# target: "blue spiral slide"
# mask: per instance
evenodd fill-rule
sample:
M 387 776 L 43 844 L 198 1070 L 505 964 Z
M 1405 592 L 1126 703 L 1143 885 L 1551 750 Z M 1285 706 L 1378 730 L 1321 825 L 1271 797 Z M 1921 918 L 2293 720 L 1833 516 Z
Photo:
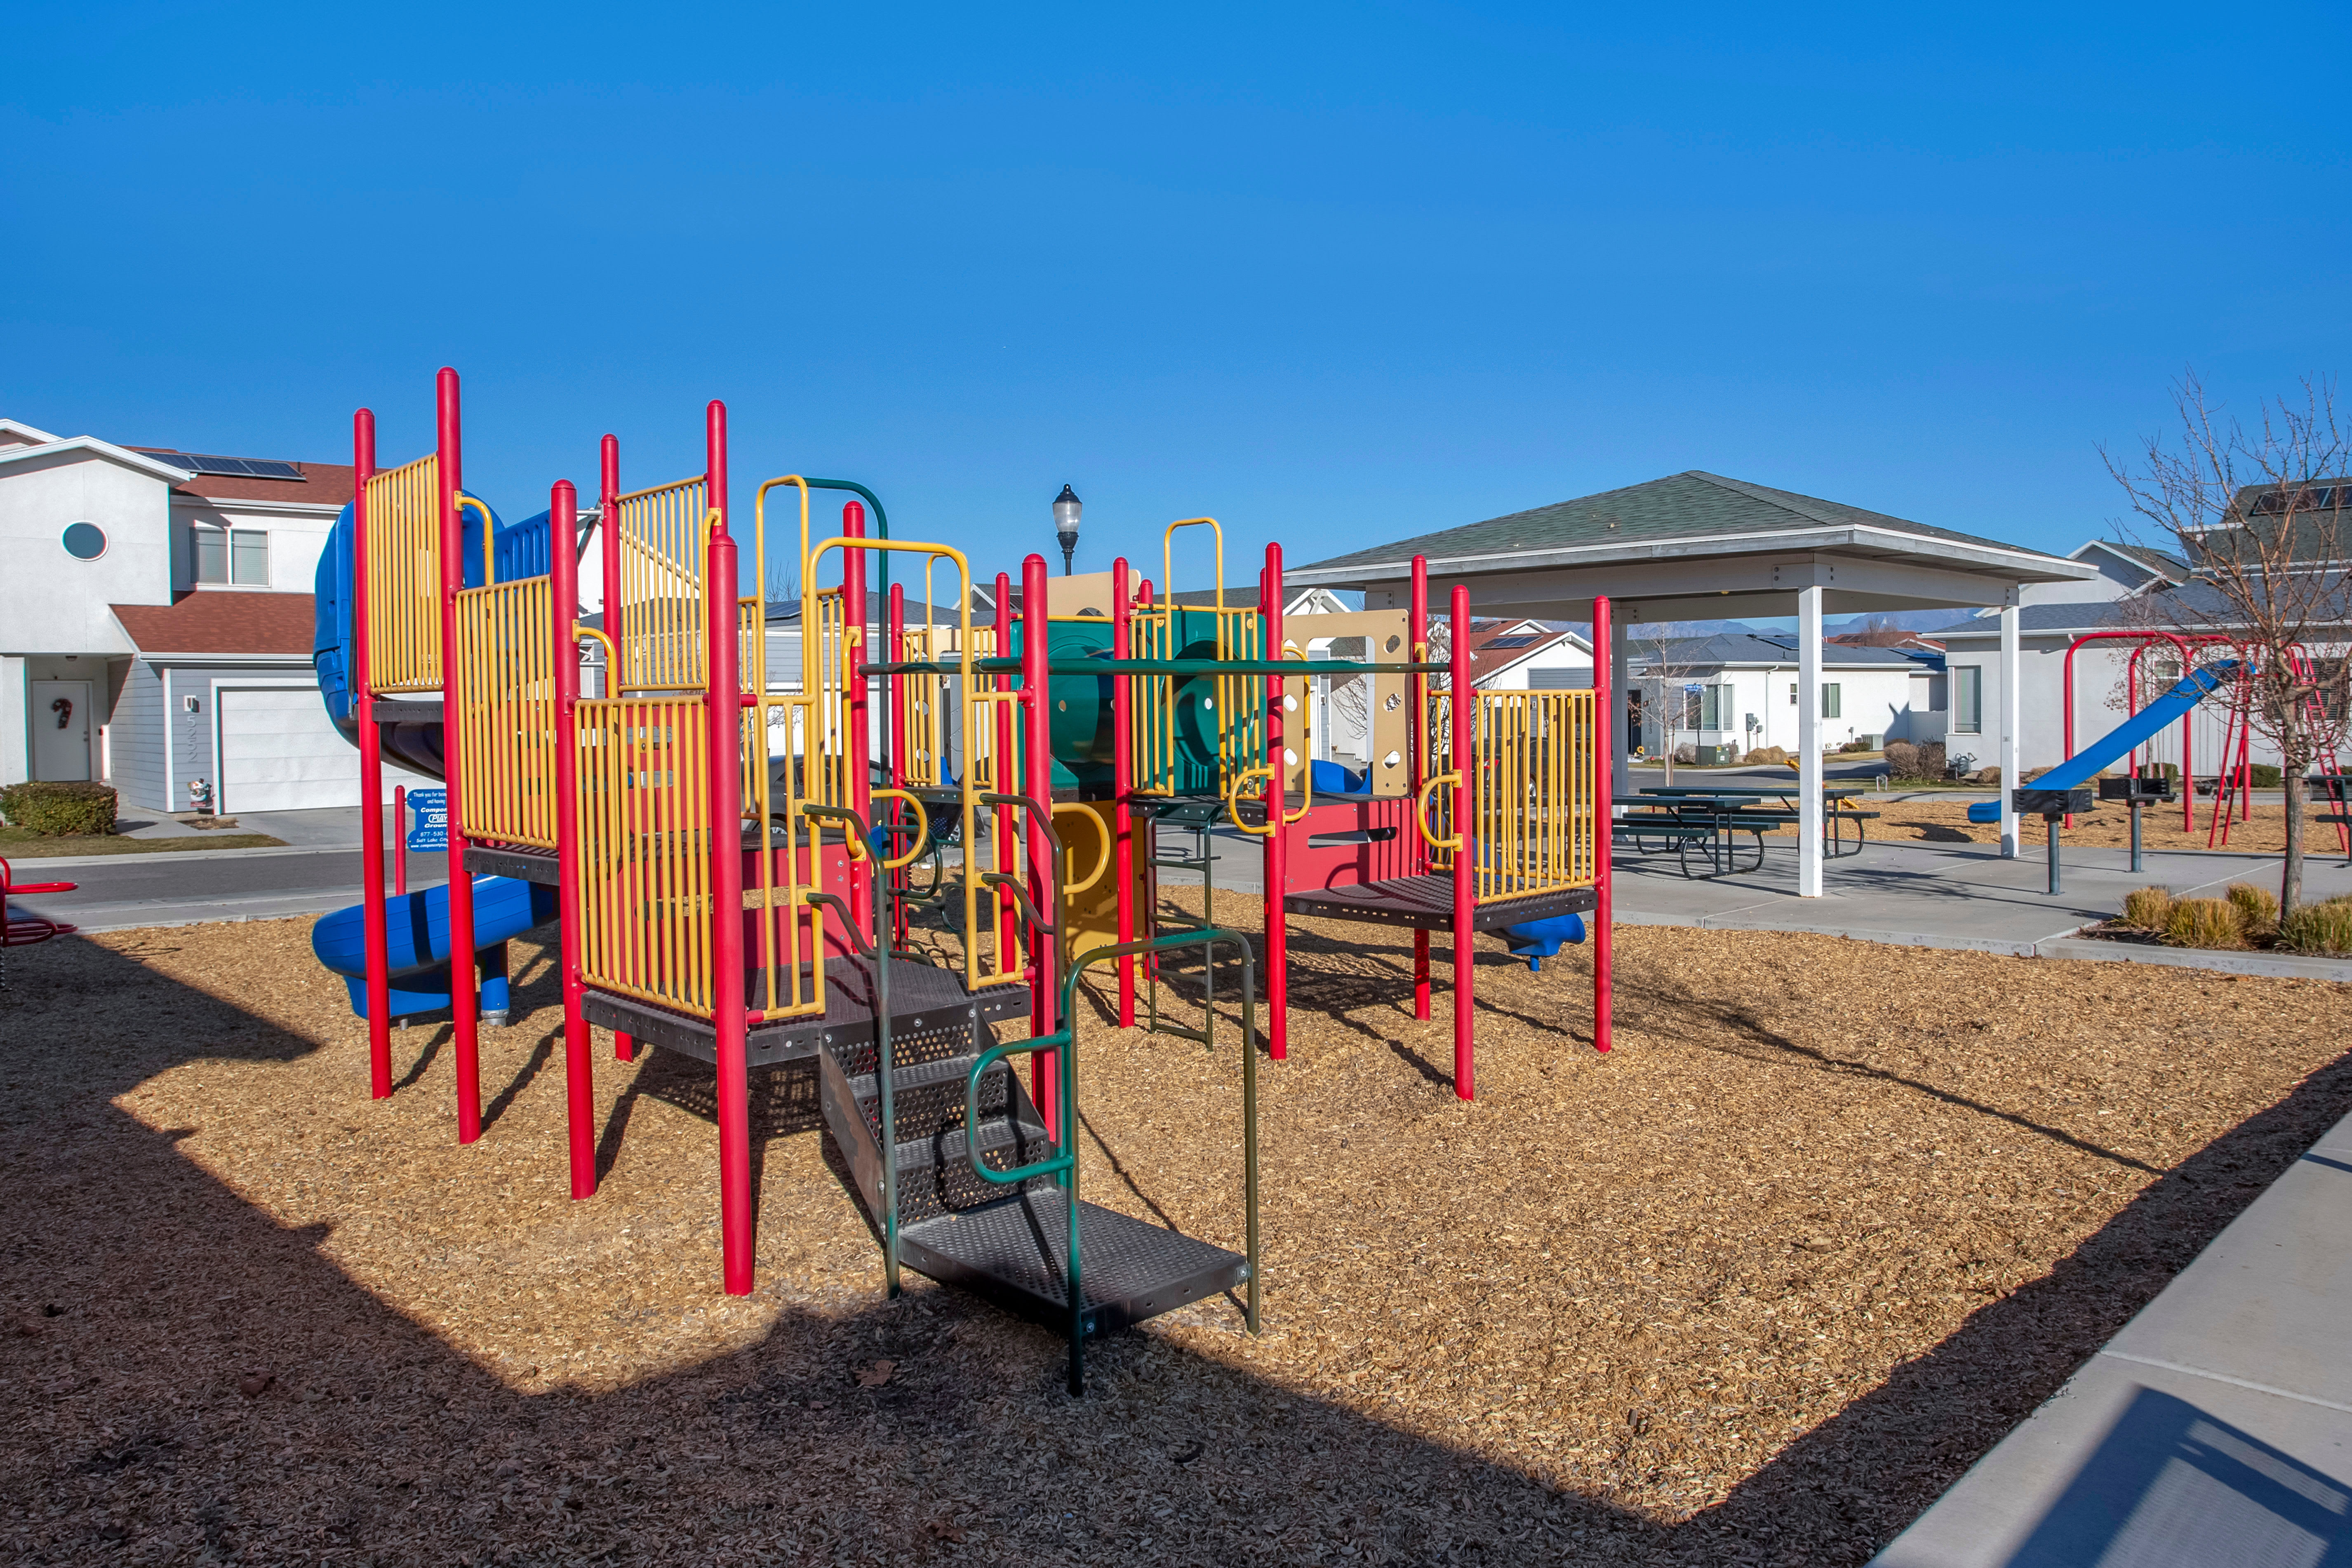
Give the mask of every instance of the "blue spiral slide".
M 439 886 L 386 900 L 391 1017 L 445 1011 L 452 1005 L 447 887 Z M 352 508 L 344 508 L 320 556 L 315 584 L 314 669 L 331 718 L 346 739 L 357 744 L 360 719 L 349 675 L 354 661 L 352 611 Z M 559 916 L 557 889 L 513 878 L 474 878 L 475 966 L 482 1017 L 502 1022 L 509 1007 L 505 943 Z M 313 929 L 312 950 L 322 966 L 345 977 L 355 1015 L 366 1016 L 364 904 L 348 907 L 321 918 Z M 510 526 L 491 520 L 500 583 L 547 573 L 548 518 L 542 514 Z M 382 727 L 386 760 L 429 777 L 445 777 L 440 723 L 403 722 Z M 480 521 L 466 508 L 467 587 L 481 584 Z

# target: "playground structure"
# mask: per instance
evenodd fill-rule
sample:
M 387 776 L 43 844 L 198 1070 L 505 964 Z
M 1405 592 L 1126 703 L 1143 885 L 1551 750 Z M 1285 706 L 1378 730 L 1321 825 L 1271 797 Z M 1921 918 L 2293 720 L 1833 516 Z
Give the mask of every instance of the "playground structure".
M 2247 820 L 2252 809 L 2252 742 L 2260 666 L 2255 651 L 2225 636 L 2137 629 L 2084 633 L 2068 644 L 2063 673 L 2065 760 L 2011 794 L 2014 810 L 2044 817 L 2048 831 L 2050 893 L 2062 892 L 2059 832 L 2096 796 L 2127 805 L 2132 818 L 2131 869 L 2141 869 L 2140 823 L 2144 805 L 2179 801 L 2184 836 L 2193 832 L 2200 782 L 2194 769 L 2199 749 L 2196 723 L 2210 698 L 2222 696 L 2206 847 L 2227 847 L 2231 823 Z M 2126 715 L 2123 722 L 2077 751 L 2074 739 L 2074 658 L 2089 643 L 2130 641 L 2124 687 Z M 2337 751 L 2344 741 L 2345 721 L 2329 717 L 2320 698 L 2307 694 L 2305 721 L 2326 752 Z M 2168 647 L 2177 660 L 2178 678 L 2143 704 L 2145 655 Z M 2285 655 L 2306 682 L 2314 667 L 2311 654 L 2297 647 Z M 1972 822 L 1999 821 L 1999 803 L 1980 803 L 1968 808 Z M 2352 856 L 2352 830 L 2340 814 L 2333 818 L 2341 846 Z M 2126 763 L 2121 780 L 2100 776 L 2117 761 Z M 2328 777 L 2341 780 L 2340 763 Z
M 10 896 L 74 891 L 78 884 L 68 881 L 17 883 L 8 861 L 0 858 L 0 991 L 6 988 L 5 950 L 10 947 L 36 945 L 77 931 L 72 924 L 28 915 L 17 916 L 6 909 Z
M 1163 597 L 1120 560 L 1102 580 L 1051 580 L 1038 554 L 995 576 L 983 624 L 971 560 L 952 545 L 894 540 L 870 489 L 788 474 L 756 489 L 752 549 L 766 561 L 771 497 L 794 501 L 802 599 L 799 689 L 771 689 L 763 601 L 740 595 L 723 405 L 709 405 L 703 473 L 624 494 L 615 438 L 604 437 L 596 521 L 583 530 L 572 485 L 557 482 L 545 512 L 511 525 L 463 489 L 457 377 L 440 373 L 434 453 L 379 473 L 369 412 L 353 422 L 359 491 L 320 563 L 319 667 L 328 707 L 361 749 L 366 901 L 320 921 L 313 949 L 349 980 L 368 1027 L 373 1093 L 391 1093 L 390 1018 L 448 1006 L 461 1143 L 480 1136 L 478 1027 L 503 1018 L 506 940 L 559 917 L 571 1194 L 596 1190 L 591 1024 L 611 1027 L 625 1059 L 645 1044 L 700 1058 L 715 1068 L 724 1288 L 739 1295 L 753 1285 L 748 1069 L 813 1058 L 825 1115 L 875 1222 L 892 1292 L 902 1264 L 1068 1331 L 1075 1391 L 1087 1335 L 1243 1286 L 1254 1331 L 1259 1302 L 1255 1111 L 1257 953 L 1231 930 L 1163 916 L 1156 872 L 1208 860 L 1162 856 L 1161 831 L 1237 829 L 1263 845 L 1266 1055 L 1287 1056 L 1287 919 L 1306 915 L 1412 930 L 1415 1016 L 1431 1016 L 1431 931 L 1452 933 L 1455 1093 L 1472 1099 L 1474 936 L 1496 931 L 1531 957 L 1592 932 L 1595 1047 L 1610 1047 L 1606 691 L 1477 692 L 1470 681 L 1467 590 L 1433 624 L 1419 561 L 1410 610 L 1371 626 L 1372 659 L 1313 661 L 1284 632 L 1281 548 L 1269 545 L 1255 598 L 1226 603 L 1222 528 L 1208 517 L 1173 522 L 1163 538 Z M 1236 1253 L 1079 1201 L 1076 1011 L 1088 973 L 1108 967 L 1099 1005 L 1123 1028 L 1140 1026 L 1213 1044 L 1218 954 L 1240 973 L 1245 1238 Z M 383 899 L 383 757 L 447 781 L 449 885 Z M 1359 679 L 1392 744 L 1360 779 L 1311 761 L 1312 682 Z M 1180 605 L 1171 588 L 1177 540 L 1205 536 L 1214 545 L 1214 602 Z M 1159 994 L 1195 949 L 1207 1026 L 1197 1032 L 1161 1019 Z M 602 548 L 604 625 L 580 624 L 577 571 L 592 539 Z M 812 491 L 850 491 L 837 535 L 812 537 Z M 919 922 L 950 939 L 955 963 L 908 945 Z M 583 694 L 582 647 L 602 650 L 602 689 Z M 923 585 L 912 626 L 897 560 Z M 992 1026 L 1026 1016 L 1028 1037 L 997 1044 Z M 1025 1087 L 1006 1058 L 1030 1057 Z

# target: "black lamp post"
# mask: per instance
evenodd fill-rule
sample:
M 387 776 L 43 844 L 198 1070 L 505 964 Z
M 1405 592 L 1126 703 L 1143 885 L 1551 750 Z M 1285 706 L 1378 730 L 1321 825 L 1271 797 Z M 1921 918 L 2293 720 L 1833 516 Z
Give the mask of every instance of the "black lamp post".
M 1073 574 L 1072 560 L 1078 537 L 1083 503 L 1067 483 L 1051 504 L 1058 541 L 1065 557 L 1066 576 Z

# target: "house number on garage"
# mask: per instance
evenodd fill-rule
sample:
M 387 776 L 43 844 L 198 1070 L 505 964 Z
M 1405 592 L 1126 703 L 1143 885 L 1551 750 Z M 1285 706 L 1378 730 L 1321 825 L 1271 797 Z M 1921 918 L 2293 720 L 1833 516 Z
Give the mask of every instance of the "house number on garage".
M 414 826 L 408 829 L 406 847 L 412 853 L 446 852 L 447 844 L 446 788 L 409 789 L 406 795 L 406 803 L 414 816 Z

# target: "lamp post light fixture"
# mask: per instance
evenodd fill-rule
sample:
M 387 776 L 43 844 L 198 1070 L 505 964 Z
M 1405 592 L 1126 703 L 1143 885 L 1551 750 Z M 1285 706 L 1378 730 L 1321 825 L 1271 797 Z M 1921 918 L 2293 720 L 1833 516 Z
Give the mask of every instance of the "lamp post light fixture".
M 1072 560 L 1078 537 L 1083 503 L 1067 483 L 1051 504 L 1057 538 L 1065 557 L 1065 575 L 1073 574 Z

